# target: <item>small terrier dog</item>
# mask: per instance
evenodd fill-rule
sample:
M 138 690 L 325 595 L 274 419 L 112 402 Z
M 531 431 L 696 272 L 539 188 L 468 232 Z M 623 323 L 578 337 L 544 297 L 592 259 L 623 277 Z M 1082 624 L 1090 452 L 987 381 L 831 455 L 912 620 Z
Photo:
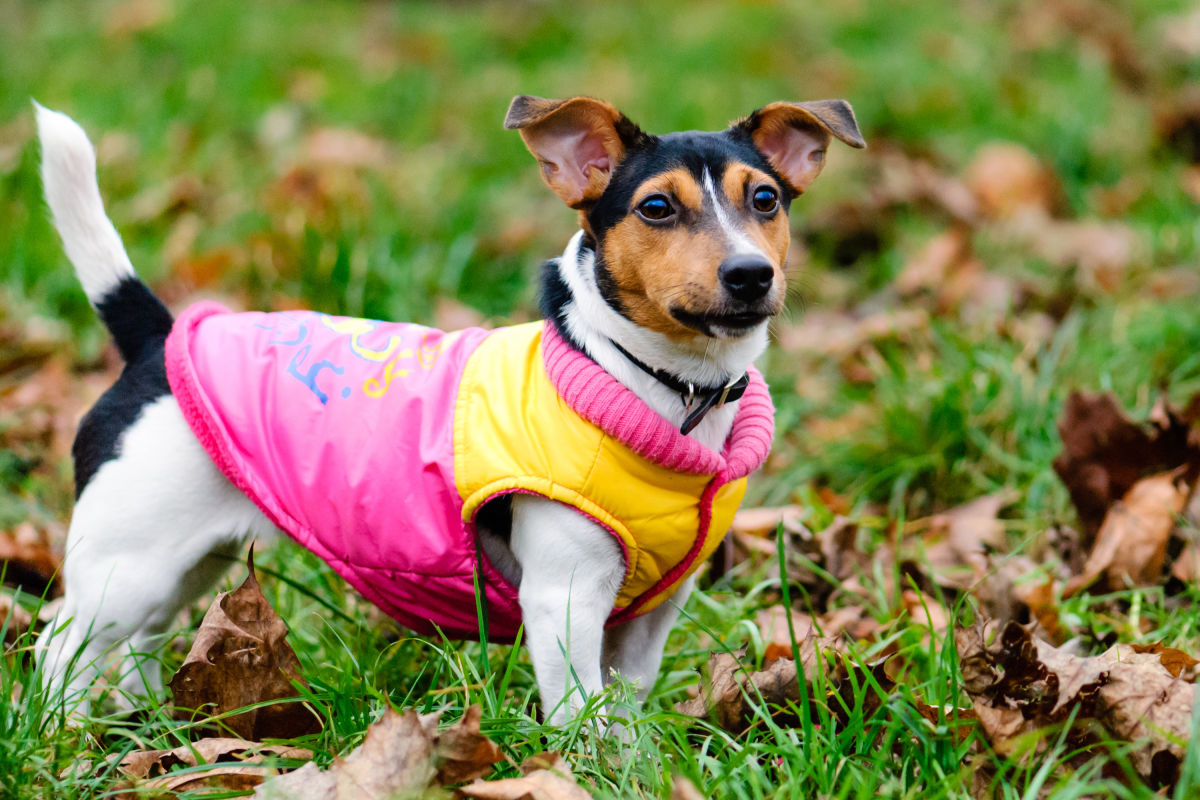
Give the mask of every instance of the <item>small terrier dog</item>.
M 114 339 L 127 366 L 80 424 L 73 450 L 77 495 L 63 571 L 65 606 L 39 643 L 47 683 L 69 697 L 83 696 L 114 647 L 122 658 L 120 689 L 129 696 L 161 691 L 160 669 L 138 670 L 132 657 L 150 651 L 180 611 L 210 587 L 247 543 L 282 530 L 328 562 L 369 600 L 416 631 L 510 642 L 524 626 L 546 721 L 565 721 L 617 674 L 634 683 L 640 702 L 653 687 L 669 631 L 693 587 L 695 571 L 723 538 L 744 491 L 745 476 L 765 460 L 773 433 L 773 407 L 753 361 L 766 347 L 768 321 L 784 307 L 789 204 L 816 180 L 832 138 L 864 148 L 851 106 L 843 100 L 771 103 L 720 132 L 645 133 L 612 105 L 586 96 L 560 100 L 517 96 L 504 123 L 519 132 L 548 186 L 579 216 L 579 228 L 561 256 L 542 267 L 540 323 L 446 333 L 425 327 L 300 312 L 234 314 L 210 302 L 192 306 L 176 320 L 138 278 L 101 202 L 91 144 L 79 126 L 60 113 L 37 107 L 45 199 L 85 292 Z

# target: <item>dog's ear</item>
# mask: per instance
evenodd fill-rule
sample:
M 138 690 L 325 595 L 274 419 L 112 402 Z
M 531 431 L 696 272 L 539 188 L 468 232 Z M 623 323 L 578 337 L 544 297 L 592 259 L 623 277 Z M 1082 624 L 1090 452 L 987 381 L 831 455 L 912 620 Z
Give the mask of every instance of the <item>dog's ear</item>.
M 796 194 L 802 194 L 816 178 L 823 168 L 825 152 L 833 136 L 856 149 L 866 147 L 850 104 L 842 99 L 798 103 L 776 102 L 763 107 L 735 125 L 749 133 L 755 145 Z
M 579 209 L 598 199 L 607 186 L 613 170 L 624 156 L 627 148 L 635 139 L 646 136 L 617 109 L 604 101 L 583 96 L 561 100 L 522 95 L 514 98 L 508 110 L 504 123 L 506 129 L 519 131 L 523 140 L 540 165 L 544 182 L 572 208 Z

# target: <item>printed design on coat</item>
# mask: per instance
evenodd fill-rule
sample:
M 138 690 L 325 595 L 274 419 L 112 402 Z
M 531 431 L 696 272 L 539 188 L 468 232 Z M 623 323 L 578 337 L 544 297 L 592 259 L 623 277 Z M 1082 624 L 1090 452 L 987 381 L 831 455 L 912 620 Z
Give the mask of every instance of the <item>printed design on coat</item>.
M 445 348 L 457 335 L 411 323 L 387 323 L 375 320 L 334 316 L 318 312 L 279 312 L 264 316 L 271 324 L 255 323 L 252 327 L 271 332 L 266 344 L 272 348 L 291 351 L 291 357 L 279 360 L 287 375 L 301 383 L 325 406 L 333 398 L 351 398 L 356 388 L 369 398 L 381 398 L 386 394 L 394 379 L 406 377 L 415 370 L 430 371 Z M 320 357 L 313 356 L 314 345 L 320 345 Z M 329 331 L 338 335 L 331 337 L 322 331 Z M 331 354 L 330 343 L 336 344 Z

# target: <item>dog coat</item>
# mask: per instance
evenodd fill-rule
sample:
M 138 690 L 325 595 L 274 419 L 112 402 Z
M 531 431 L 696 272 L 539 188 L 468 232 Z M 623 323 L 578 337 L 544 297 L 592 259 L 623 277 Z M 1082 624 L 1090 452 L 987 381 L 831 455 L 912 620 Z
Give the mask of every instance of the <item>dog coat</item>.
M 618 623 L 649 611 L 667 599 L 719 544 L 745 491 L 745 476 L 764 462 L 773 435 L 773 409 L 766 385 L 754 368 L 723 452 L 716 453 L 681 433 L 585 355 L 565 342 L 549 322 L 447 333 L 426 327 L 332 316 L 314 312 L 232 313 L 212 302 L 191 306 L 176 322 L 166 344 L 167 379 L 189 425 L 219 469 L 281 529 L 326 561 L 364 596 L 406 626 L 422 633 L 474 639 L 481 630 L 476 585 L 484 591 L 488 637 L 511 642 L 522 620 L 516 590 L 481 554 L 473 522 L 486 502 L 512 492 L 538 494 L 569 505 L 604 526 L 622 546 L 627 570 L 608 624 Z

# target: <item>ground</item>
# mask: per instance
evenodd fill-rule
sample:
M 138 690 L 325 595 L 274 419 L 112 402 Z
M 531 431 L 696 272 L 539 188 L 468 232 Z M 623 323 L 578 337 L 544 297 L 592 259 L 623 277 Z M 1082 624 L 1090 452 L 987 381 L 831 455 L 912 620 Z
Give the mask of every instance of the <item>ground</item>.
M 104 198 L 139 272 L 176 311 L 201 296 L 248 308 L 297 308 L 452 326 L 533 319 L 537 264 L 562 250 L 574 218 L 544 186 L 517 136 L 500 128 L 510 96 L 590 94 L 611 101 L 650 132 L 717 128 L 771 101 L 844 97 L 854 104 L 869 150 L 831 149 L 827 171 L 793 207 L 792 300 L 762 364 L 779 410 L 774 454 L 749 488 L 747 506 L 796 507 L 743 525 L 721 564 L 713 564 L 670 642 L 663 672 L 626 745 L 593 735 L 590 721 L 554 729 L 536 722 L 532 673 L 522 652 L 398 635 L 315 559 L 288 545 L 259 556 L 263 589 L 286 623 L 324 730 L 303 740 L 322 764 L 354 747 L 386 704 L 425 711 L 483 705 L 482 727 L 514 762 L 547 748 L 565 753 L 578 780 L 598 797 L 666 797 L 677 774 L 711 797 L 1154 797 L 1154 789 L 1135 777 L 1131 747 L 1069 739 L 1061 723 L 1044 730 L 1031 757 L 1008 756 L 972 717 L 950 623 L 965 627 L 996 606 L 975 589 L 939 577 L 935 548 L 961 504 L 995 495 L 984 570 L 1028 569 L 1010 585 L 1021 620 L 1079 657 L 1122 643 L 1198 649 L 1197 589 L 1172 564 L 1195 531 L 1188 514 L 1172 533 L 1167 564 L 1140 582 L 1121 572 L 1073 593 L 1066 540 L 1088 546 L 1094 538 L 1052 462 L 1064 449 L 1058 426 L 1071 391 L 1112 392 L 1133 420 L 1147 419 L 1163 396 L 1182 406 L 1200 386 L 1200 336 L 1197 204 L 1200 199 L 1200 15 L 1175 0 L 789 3 L 258 3 L 131 0 L 86 4 L 0 0 L 0 490 L 0 529 L 10 541 L 60 546 L 72 499 L 68 448 L 74 420 L 120 368 L 49 227 L 40 194 L 30 98 L 73 115 L 97 141 Z M 115 758 L 139 748 L 175 747 L 194 733 L 159 711 L 128 719 L 100 708 L 85 727 L 57 728 L 30 691 L 29 638 L 19 638 L 0 664 L 0 783 L 7 798 L 96 797 L 116 783 Z M 755 669 L 776 656 L 761 611 L 784 604 L 833 631 L 862 670 L 888 656 L 888 678 L 836 698 L 818 693 L 803 721 L 755 703 L 746 732 L 679 715 L 711 651 L 740 650 Z M 1200 791 L 1200 752 L 1190 747 L 1169 791 L 1181 799 Z M 179 644 L 160 653 L 169 670 L 184 659 Z M 185 641 L 205 609 L 178 625 Z M 1046 603 L 1019 588 L 1050 586 Z

